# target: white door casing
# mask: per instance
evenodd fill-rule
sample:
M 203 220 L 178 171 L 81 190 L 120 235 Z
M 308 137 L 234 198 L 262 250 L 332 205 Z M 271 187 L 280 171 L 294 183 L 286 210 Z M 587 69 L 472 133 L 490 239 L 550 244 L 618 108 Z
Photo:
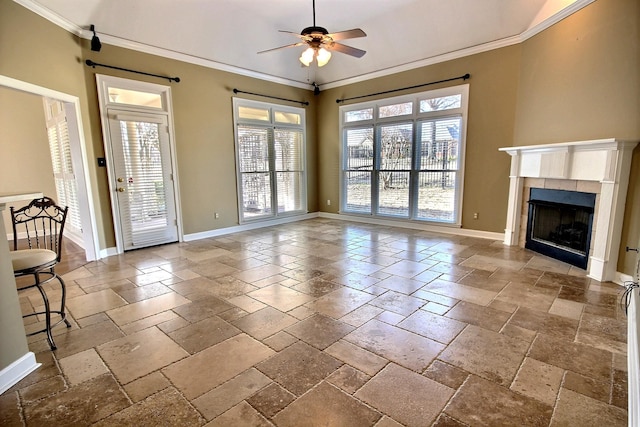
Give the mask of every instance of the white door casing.
M 139 248 L 182 240 L 182 233 L 176 162 L 170 87 L 166 86 L 101 75 L 96 75 L 104 143 L 117 253 Z

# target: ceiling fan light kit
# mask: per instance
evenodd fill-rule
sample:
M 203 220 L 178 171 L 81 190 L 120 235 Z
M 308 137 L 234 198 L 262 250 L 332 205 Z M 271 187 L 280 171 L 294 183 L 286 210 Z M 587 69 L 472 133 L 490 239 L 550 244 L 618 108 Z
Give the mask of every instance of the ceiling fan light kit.
M 299 59 L 304 66 L 310 66 L 315 58 L 319 67 L 326 65 L 332 57 L 331 50 L 359 58 L 364 55 L 366 51 L 348 46 L 337 42 L 339 40 L 361 37 L 365 37 L 366 33 L 362 30 L 358 28 L 334 33 L 330 33 L 323 27 L 316 26 L 315 15 L 315 0 L 313 0 L 313 26 L 304 28 L 300 34 L 293 32 L 284 30 L 280 30 L 280 32 L 291 34 L 299 38 L 300 42 L 258 52 L 258 54 L 291 47 L 306 46 Z
M 315 58 L 319 67 L 326 65 L 329 61 L 331 57 L 331 52 L 323 47 L 317 48 L 310 47 L 303 51 L 303 52 L 299 59 L 302 64 L 309 67 L 315 56 Z

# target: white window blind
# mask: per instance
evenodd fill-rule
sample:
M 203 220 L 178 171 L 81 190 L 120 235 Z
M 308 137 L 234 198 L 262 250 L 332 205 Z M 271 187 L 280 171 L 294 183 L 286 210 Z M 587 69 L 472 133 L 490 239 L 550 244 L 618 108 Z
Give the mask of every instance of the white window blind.
M 238 193 L 240 218 L 240 222 L 306 213 L 306 194 L 304 109 L 289 107 L 234 98 L 234 107 L 236 138 L 236 154 L 238 174 Z
M 56 200 L 58 205 L 69 207 L 65 229 L 65 235 L 74 234 L 78 237 L 82 234 L 82 229 L 79 211 L 79 206 L 77 184 L 73 168 L 67 120 L 62 102 L 56 100 L 45 98 L 44 103 L 47 130 L 56 190 Z

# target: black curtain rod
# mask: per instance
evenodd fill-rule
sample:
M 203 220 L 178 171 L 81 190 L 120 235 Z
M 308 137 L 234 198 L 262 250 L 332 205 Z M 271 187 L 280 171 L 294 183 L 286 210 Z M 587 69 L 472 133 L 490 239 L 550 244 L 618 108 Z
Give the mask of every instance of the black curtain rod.
M 90 60 L 86 60 L 85 62 L 87 66 L 90 66 L 94 68 L 98 66 L 129 72 L 160 78 L 167 79 L 171 82 L 171 81 L 180 82 L 180 77 L 171 77 L 154 74 L 145 72 L 128 69 L 119 67 L 102 64 Z
M 466 80 L 470 78 L 470 74 L 468 73 L 464 75 L 457 77 L 436 81 L 417 85 L 401 88 L 384 91 L 370 94 L 340 99 L 336 99 L 336 103 L 340 103 L 345 101 L 380 95 L 400 91 L 410 89 L 431 85 L 452 81 L 459 80 L 459 79 Z
M 234 94 L 242 93 L 247 94 L 263 97 L 280 100 L 296 103 L 299 103 L 303 105 L 309 105 L 309 101 L 300 101 L 289 99 L 274 96 L 255 93 L 244 91 L 234 88 L 233 90 Z

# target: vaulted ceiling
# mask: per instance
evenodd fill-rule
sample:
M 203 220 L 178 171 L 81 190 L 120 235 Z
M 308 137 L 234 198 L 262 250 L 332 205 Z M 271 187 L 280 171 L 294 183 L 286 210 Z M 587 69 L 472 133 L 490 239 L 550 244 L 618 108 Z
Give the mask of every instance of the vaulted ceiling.
M 94 24 L 102 43 L 131 48 L 259 78 L 307 88 L 312 81 L 330 87 L 405 70 L 493 48 L 518 43 L 588 4 L 594 0 L 316 0 L 316 24 L 332 32 L 360 28 L 367 33 L 367 37 L 347 40 L 342 43 L 368 51 L 361 59 L 335 52 L 325 67 L 303 67 L 298 60 L 304 47 L 294 47 L 261 54 L 256 52 L 297 42 L 296 36 L 278 31 L 285 30 L 298 33 L 305 27 L 313 25 L 312 0 L 15 0 L 25 6 L 72 32 L 90 38 L 89 25 Z

